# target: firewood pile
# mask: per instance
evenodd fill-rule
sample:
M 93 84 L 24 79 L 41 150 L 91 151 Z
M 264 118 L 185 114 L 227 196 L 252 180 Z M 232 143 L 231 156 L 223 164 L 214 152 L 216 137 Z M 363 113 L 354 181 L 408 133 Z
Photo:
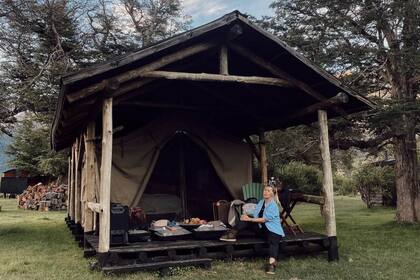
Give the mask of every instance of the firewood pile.
M 66 204 L 67 198 L 67 185 L 57 185 L 53 183 L 46 185 L 39 183 L 33 186 L 29 186 L 21 195 L 17 196 L 18 206 L 20 208 L 32 210 L 46 211 L 53 210 L 66 210 L 67 206 Z

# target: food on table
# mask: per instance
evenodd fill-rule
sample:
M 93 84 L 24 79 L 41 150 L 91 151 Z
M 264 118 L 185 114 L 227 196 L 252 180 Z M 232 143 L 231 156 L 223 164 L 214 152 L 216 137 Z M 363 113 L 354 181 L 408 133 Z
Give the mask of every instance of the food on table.
M 202 225 L 207 223 L 206 220 L 203 220 L 197 217 L 193 218 L 187 219 L 185 219 L 181 222 L 184 224 L 195 225 Z

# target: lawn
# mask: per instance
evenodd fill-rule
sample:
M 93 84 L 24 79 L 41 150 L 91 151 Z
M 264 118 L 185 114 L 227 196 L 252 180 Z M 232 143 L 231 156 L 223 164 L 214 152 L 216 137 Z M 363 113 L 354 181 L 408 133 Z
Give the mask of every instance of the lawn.
M 397 224 L 394 219 L 394 210 L 389 208 L 366 209 L 358 198 L 338 197 L 336 201 L 337 226 L 340 257 L 340 261 L 336 263 L 328 263 L 325 255 L 309 256 L 287 259 L 281 262 L 276 277 L 266 275 L 262 272 L 263 260 L 238 260 L 231 262 L 215 261 L 211 270 L 204 270 L 192 268 L 176 269 L 171 279 L 277 279 L 420 279 L 420 225 Z M 157 273 L 146 272 L 114 276 L 105 276 L 101 272 L 89 270 L 89 260 L 82 258 L 82 251 L 73 240 L 64 223 L 65 212 L 50 212 L 46 213 L 17 209 L 15 200 L 0 199 L 1 210 L 0 215 L 0 279 L 8 280 L 23 279 L 84 279 L 157 279 Z M 297 205 L 295 215 L 305 230 L 324 232 L 319 207 L 311 205 Z

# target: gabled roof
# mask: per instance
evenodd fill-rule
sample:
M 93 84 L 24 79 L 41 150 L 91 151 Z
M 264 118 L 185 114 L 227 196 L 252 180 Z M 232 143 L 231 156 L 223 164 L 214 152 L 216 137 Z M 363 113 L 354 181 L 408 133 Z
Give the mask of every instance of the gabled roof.
M 65 97 L 73 93 L 92 86 L 120 74 L 137 68 L 171 52 L 191 46 L 199 42 L 205 42 L 218 38 L 222 40 L 226 35 L 226 31 L 236 25 L 242 29 L 234 42 L 242 46 L 246 46 L 249 51 L 271 62 L 274 66 L 282 69 L 291 76 L 311 86 L 327 98 L 331 98 L 341 92 L 345 92 L 349 97 L 349 102 L 341 107 L 346 114 L 368 109 L 374 106 L 368 99 L 345 87 L 340 81 L 330 74 L 316 66 L 285 43 L 275 36 L 267 32 L 251 22 L 240 12 L 234 11 L 214 21 L 139 50 L 133 53 L 127 54 L 89 68 L 63 76 L 61 80 L 61 89 L 52 131 L 52 145 L 56 150 L 68 146 L 73 142 L 71 138 L 84 129 L 89 116 L 84 117 L 76 116 L 75 112 L 79 113 L 83 110 L 90 111 L 89 107 L 78 110 L 79 103 L 70 104 Z M 293 125 L 312 122 L 314 118 L 304 118 L 285 125 Z M 66 113 L 66 121 L 72 124 L 70 129 L 61 128 L 64 122 L 64 113 Z M 275 124 L 267 125 L 271 129 L 276 129 Z M 302 103 L 303 108 L 308 105 L 310 101 Z M 104 93 L 99 92 L 94 94 L 98 96 Z M 242 133 L 250 133 L 254 131 L 250 130 Z M 332 113 L 333 116 L 338 114 Z

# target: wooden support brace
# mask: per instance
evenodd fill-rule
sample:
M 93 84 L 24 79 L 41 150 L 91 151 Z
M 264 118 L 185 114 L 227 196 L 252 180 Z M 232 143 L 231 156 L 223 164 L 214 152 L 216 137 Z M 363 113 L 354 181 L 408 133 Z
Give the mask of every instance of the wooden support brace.
M 229 47 L 242 56 L 268 71 L 274 75 L 281 78 L 286 80 L 292 84 L 317 100 L 322 101 L 328 99 L 323 95 L 304 82 L 294 77 L 278 67 L 269 62 L 265 59 L 256 55 L 256 54 L 249 50 L 239 45 L 230 42 Z M 345 111 L 337 107 L 333 107 L 333 109 L 342 115 L 346 115 Z
M 102 213 L 103 211 L 103 210 L 100 203 L 90 202 L 88 202 L 87 205 L 90 210 L 96 213 Z
M 222 45 L 220 51 L 220 56 L 219 61 L 220 59 L 219 66 L 219 73 L 222 75 L 229 75 L 228 66 L 228 50 L 226 45 Z

